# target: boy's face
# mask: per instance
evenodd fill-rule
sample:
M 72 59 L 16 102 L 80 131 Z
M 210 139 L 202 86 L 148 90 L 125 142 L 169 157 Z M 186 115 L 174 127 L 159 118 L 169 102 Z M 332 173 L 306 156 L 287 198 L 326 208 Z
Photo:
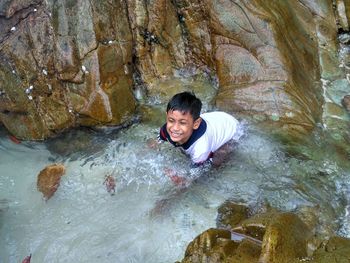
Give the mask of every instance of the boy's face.
M 201 122 L 201 118 L 196 119 L 198 120 L 193 120 L 193 119 L 192 115 L 188 112 L 182 112 L 177 110 L 171 111 L 173 110 L 169 110 L 167 113 L 166 120 L 166 127 L 167 131 L 171 138 L 171 140 L 181 145 L 188 141 L 193 131 L 194 130 L 198 128 Z

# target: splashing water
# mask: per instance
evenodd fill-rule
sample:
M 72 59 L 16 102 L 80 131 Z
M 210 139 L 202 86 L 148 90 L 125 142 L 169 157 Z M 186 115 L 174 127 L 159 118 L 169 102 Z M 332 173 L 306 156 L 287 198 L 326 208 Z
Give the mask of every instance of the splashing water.
M 31 252 L 33 262 L 172 262 L 181 259 L 188 242 L 207 228 L 215 226 L 215 220 L 218 206 L 227 199 L 238 200 L 247 204 L 257 204 L 262 200 L 266 200 L 273 206 L 285 210 L 292 211 L 304 206 L 316 206 L 320 208 L 319 217 L 323 227 L 320 231 L 327 232 L 329 228 L 345 235 L 349 236 L 349 223 L 345 213 L 348 209 L 348 184 L 349 174 L 333 159 L 326 155 L 317 159 L 304 159 L 288 156 L 283 147 L 265 134 L 253 129 L 249 130 L 236 147 L 229 161 L 222 167 L 209 170 L 185 189 L 178 190 L 164 173 L 165 168 L 172 167 L 178 170 L 186 170 L 189 166 L 189 160 L 168 144 L 161 145 L 161 150 L 147 148 L 147 138 L 156 137 L 159 128 L 149 125 L 140 123 L 108 136 L 85 131 L 86 145 L 77 152 L 63 153 L 54 143 L 28 143 L 14 144 L 5 136 L 1 137 L 0 181 L 1 219 L 0 262 L 18 262 Z M 36 177 L 41 169 L 52 162 L 62 162 L 66 167 L 66 173 L 62 178 L 60 187 L 53 197 L 46 203 L 36 189 Z M 108 194 L 103 183 L 107 173 L 116 179 L 116 193 L 112 196 Z M 78 133 L 74 136 L 69 134 L 67 143 L 81 142 L 82 133 Z
M 134 124 L 124 130 L 108 129 L 98 132 L 91 130 L 76 130 L 44 143 L 24 142 L 17 144 L 10 141 L 5 131 L 0 132 L 0 262 L 17 263 L 31 253 L 33 262 L 135 262 L 152 263 L 173 262 L 181 259 L 189 242 L 203 231 L 216 225 L 217 208 L 228 198 L 259 210 L 259 204 L 266 202 L 277 208 L 287 211 L 297 211 L 309 207 L 317 215 L 320 227 L 317 231 L 325 235 L 336 232 L 341 235 L 350 237 L 350 222 L 348 218 L 350 204 L 349 169 L 336 151 L 325 142 L 324 138 L 314 135 L 313 144 L 299 149 L 301 156 L 290 154 L 288 148 L 260 130 L 248 125 L 244 135 L 234 149 L 228 161 L 220 167 L 203 170 L 189 170 L 190 160 L 169 144 L 163 144 L 157 149 L 147 147 L 148 138 L 156 138 L 160 126 L 150 120 Z M 37 175 L 46 166 L 55 162 L 65 164 L 66 172 L 55 195 L 46 203 L 36 188 Z M 193 176 L 194 180 L 185 189 L 175 186 L 165 172 L 169 168 Z M 114 177 L 116 185 L 114 195 L 108 193 L 104 184 L 106 176 Z M 203 95 L 210 97 L 215 91 L 211 90 Z M 205 102 L 205 109 L 210 106 Z M 159 106 L 157 101 L 154 110 Z

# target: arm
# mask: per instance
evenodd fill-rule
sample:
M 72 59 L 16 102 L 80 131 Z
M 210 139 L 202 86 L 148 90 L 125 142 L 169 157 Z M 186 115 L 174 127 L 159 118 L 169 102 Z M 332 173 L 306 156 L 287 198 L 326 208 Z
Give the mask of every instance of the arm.
M 166 127 L 164 124 L 160 129 L 159 133 L 157 137 L 157 139 L 153 138 L 148 139 L 147 142 L 146 141 L 148 147 L 152 149 L 156 149 L 159 150 L 159 144 L 160 144 L 167 140 L 166 137 Z

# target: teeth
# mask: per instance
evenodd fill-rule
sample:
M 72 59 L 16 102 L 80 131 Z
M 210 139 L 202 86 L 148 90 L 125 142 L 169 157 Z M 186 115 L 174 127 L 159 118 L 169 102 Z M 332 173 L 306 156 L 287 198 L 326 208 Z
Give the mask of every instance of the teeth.
M 180 136 L 182 134 L 178 133 L 172 132 L 170 133 L 174 136 Z

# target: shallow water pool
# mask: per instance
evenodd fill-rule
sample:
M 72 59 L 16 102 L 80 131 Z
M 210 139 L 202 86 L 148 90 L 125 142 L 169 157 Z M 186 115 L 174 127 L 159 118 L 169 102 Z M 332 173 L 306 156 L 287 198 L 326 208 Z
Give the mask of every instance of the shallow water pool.
M 46 143 L 23 142 L 15 145 L 4 130 L 0 136 L 0 236 L 0 262 L 19 262 L 26 256 L 32 253 L 32 262 L 148 262 L 152 263 L 173 262 L 182 258 L 187 245 L 192 239 L 206 229 L 216 225 L 217 208 L 227 199 L 246 204 L 257 210 L 265 203 L 285 211 L 299 211 L 309 207 L 319 218 L 318 233 L 325 235 L 334 232 L 349 237 L 350 226 L 347 214 L 349 203 L 349 171 L 331 147 L 325 152 L 318 136 L 314 136 L 314 147 L 305 148 L 304 154 L 298 156 L 290 154 L 289 150 L 273 138 L 250 125 L 246 124 L 246 134 L 239 142 L 225 165 L 202 172 L 202 176 L 193 182 L 185 189 L 179 190 L 165 174 L 164 170 L 169 167 L 187 173 L 190 161 L 176 149 L 167 144 L 162 144 L 158 150 L 147 147 L 147 139 L 157 137 L 158 126 L 151 123 L 139 122 L 121 130 L 107 129 L 103 131 L 85 130 L 74 130 Z M 65 164 L 66 172 L 56 193 L 46 202 L 36 188 L 37 174 L 46 166 L 55 162 Z M 117 180 L 116 192 L 113 196 L 107 192 L 103 183 L 106 175 L 111 175 Z

